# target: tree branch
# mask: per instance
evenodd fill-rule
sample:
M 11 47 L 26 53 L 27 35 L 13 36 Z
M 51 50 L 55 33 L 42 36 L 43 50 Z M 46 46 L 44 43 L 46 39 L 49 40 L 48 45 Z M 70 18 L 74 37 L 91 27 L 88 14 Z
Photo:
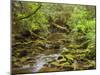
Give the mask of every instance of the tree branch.
M 39 4 L 41 5 L 32 13 L 26 16 L 19 19 L 20 20 L 28 18 L 35 14 L 41 7 L 43 5 Z
M 67 31 L 66 27 L 63 27 L 55 23 L 52 23 L 52 25 L 59 29 Z
M 35 33 L 32 33 L 32 35 L 36 37 L 41 39 L 46 40 L 46 38 L 40 36 Z

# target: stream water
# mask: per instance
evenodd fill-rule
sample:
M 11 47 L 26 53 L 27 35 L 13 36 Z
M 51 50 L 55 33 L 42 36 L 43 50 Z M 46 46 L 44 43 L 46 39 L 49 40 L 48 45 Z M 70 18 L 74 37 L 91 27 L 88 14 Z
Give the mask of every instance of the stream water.
M 43 54 L 39 54 L 36 58 L 36 63 L 35 63 L 33 68 L 32 71 L 33 72 L 38 72 L 45 64 L 49 65 L 48 62 L 55 60 L 59 59 L 57 58 L 62 54 L 60 54 L 63 49 L 64 51 L 64 46 L 63 45 L 59 47 L 61 48 L 55 51 L 58 51 L 53 54 L 45 54 L 47 53 Z M 50 53 L 50 52 L 49 51 L 49 53 Z
M 47 65 L 45 64 L 49 65 L 48 61 L 49 62 L 55 60 L 59 59 L 57 58 L 62 54 L 60 54 L 62 49 L 63 51 L 64 49 L 62 46 L 61 49 L 59 49 L 56 53 L 52 54 L 48 54 L 50 53 L 48 52 L 44 54 L 40 54 L 37 56 L 36 56 L 34 61 L 35 61 L 34 65 L 33 66 L 29 66 L 29 63 L 28 65 L 24 65 L 23 68 L 23 70 L 29 69 L 28 70 L 30 69 L 31 72 L 36 73 L 34 72 L 39 72 L 40 69 L 44 67 L 44 65 Z
M 35 64 L 34 65 L 33 70 L 32 68 L 32 72 L 38 72 L 44 65 L 45 64 L 49 64 L 47 63 L 54 60 L 58 60 L 57 59 L 60 55 L 61 54 L 57 54 L 47 55 L 42 54 L 36 57 L 39 59 L 37 59 Z
M 56 59 L 61 55 L 59 54 L 51 54 L 49 55 L 41 54 L 37 56 L 35 61 L 36 61 L 32 67 L 30 64 L 24 65 L 20 68 L 15 68 L 13 72 L 16 73 L 35 73 L 41 71 L 39 70 L 43 68 L 45 64 L 50 65 L 47 63 L 54 60 L 58 60 Z
M 26 64 L 28 65 L 23 65 L 21 68 L 15 69 L 16 74 L 17 73 L 33 73 L 41 71 L 39 70 L 41 69 L 45 66 L 43 65 L 48 65 L 49 67 L 49 62 L 54 61 L 52 60 L 57 60 L 58 58 L 61 54 L 60 54 L 63 47 L 59 48 L 61 49 L 55 50 L 58 52 L 50 53 L 52 51 L 47 51 L 46 53 L 37 55 L 35 58 L 36 59 L 32 61 L 34 61 L 33 64 L 34 65 Z M 17 71 L 18 72 L 16 72 L 16 71 Z

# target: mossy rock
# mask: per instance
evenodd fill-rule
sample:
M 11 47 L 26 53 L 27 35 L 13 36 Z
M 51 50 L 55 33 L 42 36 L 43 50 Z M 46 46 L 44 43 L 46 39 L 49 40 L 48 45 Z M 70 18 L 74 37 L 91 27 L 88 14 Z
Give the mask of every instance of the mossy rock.
M 75 44 L 71 44 L 67 47 L 72 49 L 76 49 L 80 48 L 80 45 Z
M 38 71 L 41 72 L 53 72 L 60 71 L 60 69 L 55 67 L 52 68 L 48 67 L 43 67 L 43 68 Z
M 59 62 L 56 61 L 51 63 L 51 65 L 54 67 L 56 66 L 56 67 L 59 66 L 59 67 L 64 67 L 64 66 L 67 66 L 71 64 L 68 62 L 65 61 L 64 62 L 61 61 Z M 62 63 L 61 62 L 62 62 Z
M 20 58 L 20 62 L 26 62 L 28 58 L 29 60 L 29 57 L 27 56 L 25 57 Z
M 43 44 L 43 41 L 39 40 L 37 40 L 36 39 L 35 44 Z
M 61 53 L 62 55 L 66 55 L 66 54 L 70 53 L 70 50 L 66 49 L 64 49 Z
M 74 56 L 70 54 L 66 54 L 68 55 L 65 55 L 65 58 L 69 59 L 67 60 L 72 60 L 73 61 L 74 60 Z
M 12 68 L 12 75 L 23 74 L 27 74 L 32 73 L 32 69 L 19 69 L 21 68 L 17 69 L 19 68 L 15 69 L 17 68 Z
M 59 62 L 66 62 L 66 58 L 64 58 L 59 60 L 57 61 Z
M 55 61 L 50 63 L 52 66 L 59 66 L 59 63 Z

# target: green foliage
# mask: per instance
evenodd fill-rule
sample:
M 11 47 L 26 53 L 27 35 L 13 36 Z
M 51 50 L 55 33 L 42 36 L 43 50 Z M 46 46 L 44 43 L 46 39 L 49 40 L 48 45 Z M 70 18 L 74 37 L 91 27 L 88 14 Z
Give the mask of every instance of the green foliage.
M 21 63 L 30 64 L 31 60 L 33 65 L 35 65 L 34 64 L 38 58 L 36 58 L 37 56 L 42 54 L 46 56 L 47 55 L 58 54 L 59 52 L 60 56 L 57 59 L 50 62 L 46 68 L 45 70 L 45 68 L 42 70 L 47 71 L 50 63 L 51 66 L 50 71 L 60 71 L 61 68 L 62 71 L 67 70 L 77 70 L 90 69 L 94 69 L 96 66 L 95 60 L 96 60 L 96 36 L 96 21 L 95 6 L 81 5 L 62 4 L 50 3 L 52 4 L 46 3 L 29 2 L 19 1 L 13 1 L 12 4 L 12 28 L 12 36 L 13 42 L 12 46 L 13 52 L 13 60 L 14 66 L 20 67 L 23 65 L 25 65 Z M 19 57 L 22 51 L 23 53 L 25 49 L 26 52 L 27 50 L 27 54 L 28 55 L 24 56 L 25 54 L 24 53 L 22 57 Z M 51 18 L 50 21 L 49 23 L 49 18 Z M 53 64 L 53 69 L 51 69 L 52 67 Z M 58 69 L 59 66 L 60 69 Z

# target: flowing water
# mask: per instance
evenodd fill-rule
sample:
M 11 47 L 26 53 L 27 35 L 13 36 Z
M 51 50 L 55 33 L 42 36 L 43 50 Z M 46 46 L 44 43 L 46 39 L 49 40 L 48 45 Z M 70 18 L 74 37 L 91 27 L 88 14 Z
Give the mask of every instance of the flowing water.
M 38 72 L 45 64 L 50 65 L 47 63 L 54 60 L 58 60 L 57 59 L 60 55 L 62 49 L 63 51 L 63 46 L 61 46 L 60 49 L 59 48 L 55 54 L 46 54 L 51 52 L 48 52 L 44 54 L 39 54 L 36 58 L 36 62 L 33 67 L 32 72 Z
M 48 62 L 55 60 L 59 57 L 59 54 L 46 55 L 42 54 L 36 57 L 39 57 L 39 59 L 37 59 L 35 65 L 34 63 L 34 67 L 32 71 L 33 72 L 37 72 L 45 65 L 43 64 L 48 64 Z
M 60 55 L 60 54 L 63 49 L 62 50 L 63 46 L 61 46 L 60 49 L 54 49 L 56 50 L 51 49 L 53 50 L 49 49 L 51 50 L 47 49 L 43 54 L 39 54 L 33 58 L 35 58 L 35 59 L 31 61 L 33 61 L 33 65 L 28 64 L 26 65 L 21 66 L 23 67 L 16 69 L 18 70 L 15 69 L 16 72 L 17 70 L 17 73 L 32 73 L 39 72 L 41 68 L 42 69 L 44 66 L 45 65 L 49 65 L 49 61 L 50 62 L 54 60 L 58 60 L 57 59 Z
M 22 70 L 25 71 L 34 72 L 32 73 L 39 72 L 40 69 L 43 68 L 44 65 L 47 64 L 49 64 L 47 63 L 54 60 L 58 60 L 56 59 L 61 55 L 59 54 L 53 54 L 49 55 L 41 54 L 36 57 L 36 60 L 37 58 L 36 63 L 35 62 L 33 66 L 31 66 L 28 64 L 29 65 L 25 65 L 21 68 L 17 70 L 21 70 L 20 71 Z

